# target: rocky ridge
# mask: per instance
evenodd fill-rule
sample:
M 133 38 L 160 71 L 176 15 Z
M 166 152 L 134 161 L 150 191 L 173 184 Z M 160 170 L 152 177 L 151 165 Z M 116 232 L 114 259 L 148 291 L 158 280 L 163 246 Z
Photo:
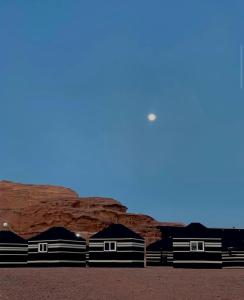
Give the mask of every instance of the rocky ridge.
M 149 243 L 161 237 L 160 232 L 156 227 L 160 225 L 165 225 L 180 226 L 180 223 L 159 222 L 148 215 L 128 213 L 127 208 L 118 201 L 111 198 L 95 197 L 81 197 L 74 191 L 68 188 L 48 185 L 36 185 L 16 183 L 8 181 L 0 181 L 0 224 L 7 223 L 10 228 L 23 237 L 28 238 L 53 226 L 62 226 L 79 233 L 87 239 L 93 234 L 112 223 L 121 223 L 127 226 L 143 236 L 148 244 Z

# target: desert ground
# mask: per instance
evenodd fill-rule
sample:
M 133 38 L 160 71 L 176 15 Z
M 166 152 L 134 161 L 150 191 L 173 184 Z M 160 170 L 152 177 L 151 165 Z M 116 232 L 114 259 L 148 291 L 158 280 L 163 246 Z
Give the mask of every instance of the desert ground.
M 244 269 L 203 270 L 189 269 L 177 269 L 161 267 L 149 267 L 144 269 L 100 268 L 26 268 L 6 268 L 0 269 L 0 300 L 4 299 L 13 300 L 37 300 L 42 299 L 61 300 L 106 300 L 130 300 L 134 299 L 147 300 L 188 300 L 195 299 L 199 300 L 203 299 L 210 300 L 244 300 Z

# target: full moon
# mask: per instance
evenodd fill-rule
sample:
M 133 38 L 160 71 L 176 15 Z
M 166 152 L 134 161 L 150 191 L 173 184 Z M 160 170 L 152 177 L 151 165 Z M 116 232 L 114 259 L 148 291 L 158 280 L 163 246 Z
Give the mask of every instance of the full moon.
M 152 122 L 156 121 L 157 117 L 156 114 L 152 113 L 150 113 L 150 115 L 149 113 L 147 117 L 150 122 Z

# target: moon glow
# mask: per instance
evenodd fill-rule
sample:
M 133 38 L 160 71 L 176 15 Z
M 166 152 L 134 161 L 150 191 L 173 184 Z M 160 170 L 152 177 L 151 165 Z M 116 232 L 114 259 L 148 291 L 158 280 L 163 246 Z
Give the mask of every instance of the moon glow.
M 148 121 L 152 122 L 156 121 L 157 117 L 156 114 L 152 113 L 150 113 L 149 115 L 148 113 L 147 119 L 148 117 Z

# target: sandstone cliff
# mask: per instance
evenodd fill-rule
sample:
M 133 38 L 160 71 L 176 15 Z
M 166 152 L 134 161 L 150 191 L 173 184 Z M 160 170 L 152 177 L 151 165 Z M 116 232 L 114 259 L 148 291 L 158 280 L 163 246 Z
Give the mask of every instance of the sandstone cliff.
M 45 185 L 31 185 L 15 183 L 7 181 L 0 181 L 0 224 L 7 222 L 12 230 L 26 238 L 32 236 L 53 226 L 63 226 L 73 231 L 78 232 L 86 238 L 112 223 L 116 222 L 121 223 L 129 227 L 145 237 L 147 243 L 154 241 L 160 237 L 160 232 L 156 227 L 159 225 L 171 225 L 180 226 L 176 223 L 158 222 L 149 216 L 140 214 L 127 213 L 127 208 L 116 200 L 110 198 L 94 197 L 81 198 L 77 193 L 70 189 L 62 187 Z

